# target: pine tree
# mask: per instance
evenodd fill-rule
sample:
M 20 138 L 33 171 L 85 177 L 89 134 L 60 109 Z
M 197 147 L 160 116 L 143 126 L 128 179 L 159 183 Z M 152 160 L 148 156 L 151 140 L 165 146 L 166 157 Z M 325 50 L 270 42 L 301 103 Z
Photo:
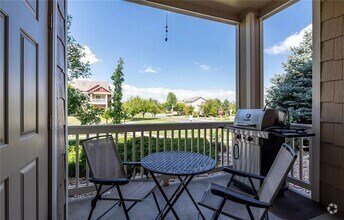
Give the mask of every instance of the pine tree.
M 123 119 L 122 104 L 122 99 L 123 95 L 122 90 L 122 84 L 124 81 L 123 66 L 124 62 L 122 58 L 120 58 L 118 62 L 117 67 L 114 72 L 111 78 L 113 82 L 114 88 L 112 100 L 112 110 L 111 114 L 112 118 L 114 124 L 120 124 L 122 117 Z
M 274 76 L 271 80 L 272 86 L 267 90 L 266 103 L 272 102 L 269 105 L 270 107 L 282 110 L 288 109 L 291 122 L 298 123 L 312 123 L 312 31 L 306 31 L 304 35 L 303 40 L 299 46 L 291 48 L 291 55 L 288 56 L 286 63 L 283 63 L 283 68 L 286 74 L 279 74 Z

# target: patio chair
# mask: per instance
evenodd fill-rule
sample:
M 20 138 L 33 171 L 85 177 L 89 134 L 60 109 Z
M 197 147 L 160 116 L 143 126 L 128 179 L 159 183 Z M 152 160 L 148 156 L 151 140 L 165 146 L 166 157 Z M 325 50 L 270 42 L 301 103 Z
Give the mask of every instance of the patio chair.
M 156 185 L 154 181 L 148 179 L 147 171 L 145 172 L 147 179 L 130 180 L 132 176 L 136 166 L 140 166 L 141 162 L 122 162 L 113 139 L 112 135 L 104 135 L 87 139 L 80 141 L 84 150 L 90 170 L 91 175 L 90 182 L 94 183 L 96 190 L 96 194 L 91 203 L 91 209 L 89 213 L 88 219 L 91 219 L 94 210 L 98 201 L 101 200 L 113 200 L 118 201 L 98 218 L 99 219 L 102 217 L 118 204 L 122 206 L 126 219 L 130 219 L 128 213 L 135 204 L 142 201 L 152 193 L 155 202 L 160 212 L 156 197 L 153 191 L 155 189 Z M 125 173 L 124 165 L 127 165 L 131 167 L 129 174 Z M 133 202 L 127 209 L 125 202 Z
M 223 171 L 232 174 L 226 187 L 212 183 L 204 194 L 202 199 L 198 204 L 214 211 L 212 219 L 218 219 L 221 214 L 234 219 L 269 219 L 268 211 L 271 207 L 285 180 L 295 161 L 297 156 L 292 148 L 286 144 L 283 144 L 270 169 L 266 177 L 232 169 L 228 167 L 223 168 Z M 248 179 L 253 190 L 253 195 L 248 194 L 240 190 L 230 186 L 235 176 L 240 176 Z M 263 181 L 259 191 L 255 189 L 252 179 L 257 179 Z

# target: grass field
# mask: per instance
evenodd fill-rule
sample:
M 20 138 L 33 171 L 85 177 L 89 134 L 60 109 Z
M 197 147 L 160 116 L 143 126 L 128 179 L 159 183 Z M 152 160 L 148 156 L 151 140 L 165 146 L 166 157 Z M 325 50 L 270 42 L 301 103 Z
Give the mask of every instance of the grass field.
M 134 116 L 134 118 L 126 120 L 125 123 L 136 124 L 144 124 L 165 123 L 172 123 L 185 122 L 189 122 L 190 120 L 188 116 L 174 116 L 162 114 L 158 115 L 154 118 L 152 115 L 148 114 L 145 115 L 145 119 L 144 117 L 143 119 L 141 114 L 137 114 L 139 115 Z M 193 118 L 193 121 L 216 121 L 229 122 L 233 121 L 234 117 L 225 118 L 221 119 L 213 117 L 202 117 L 198 118 Z M 74 117 L 72 116 L 68 116 L 68 125 L 80 125 L 80 121 Z M 106 124 L 106 121 L 103 117 L 100 124 Z M 107 124 L 111 124 L 111 119 L 109 119 Z

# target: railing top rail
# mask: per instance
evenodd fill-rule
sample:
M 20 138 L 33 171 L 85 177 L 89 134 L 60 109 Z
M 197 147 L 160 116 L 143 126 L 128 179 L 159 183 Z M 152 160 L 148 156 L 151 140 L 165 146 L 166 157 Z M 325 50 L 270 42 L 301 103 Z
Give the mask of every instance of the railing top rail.
M 305 124 L 291 123 L 291 126 L 294 127 L 303 128 L 308 129 L 312 129 L 312 124 Z
M 183 123 L 167 123 L 145 124 L 133 124 L 101 125 L 72 125 L 68 126 L 68 133 L 71 135 L 79 134 L 96 133 L 105 133 L 128 132 L 152 131 L 170 130 L 174 130 L 197 129 L 202 129 L 217 128 L 225 126 L 232 124 L 229 122 L 187 122 Z

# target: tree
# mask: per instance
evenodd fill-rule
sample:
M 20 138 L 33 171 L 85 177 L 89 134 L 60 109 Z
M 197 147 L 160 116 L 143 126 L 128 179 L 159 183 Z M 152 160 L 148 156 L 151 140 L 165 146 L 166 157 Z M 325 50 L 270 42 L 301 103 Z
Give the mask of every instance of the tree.
M 266 101 L 270 107 L 282 110 L 288 110 L 290 115 L 291 122 L 298 123 L 312 123 L 312 31 L 306 31 L 303 37 L 303 40 L 299 46 L 291 48 L 291 55 L 288 56 L 286 63 L 282 63 L 285 74 L 276 74 L 271 80 L 272 86 L 267 90 Z
M 68 84 L 67 88 L 68 92 L 68 115 L 76 115 L 77 113 L 80 109 L 80 107 L 84 106 L 84 108 L 89 101 L 89 97 L 85 94 L 83 93 L 79 90 Z
M 132 119 L 136 114 L 140 113 L 139 108 L 140 103 L 140 99 L 137 95 L 137 97 L 133 97 L 129 98 L 126 102 L 125 101 L 123 105 L 123 109 Z
M 89 97 L 85 94 L 71 86 L 70 82 L 75 79 L 82 78 L 87 78 L 91 75 L 89 63 L 84 63 L 81 61 L 85 54 L 81 45 L 76 42 L 72 35 L 70 30 L 71 28 L 72 17 L 68 14 L 67 21 L 67 57 L 68 79 L 68 84 L 67 88 L 68 98 L 68 115 L 73 115 L 81 121 L 81 124 L 88 124 L 92 122 L 98 122 L 98 111 L 93 111 L 91 106 L 88 105 L 89 101 Z M 87 111 L 85 113 L 82 111 Z M 100 123 L 100 117 L 99 120 Z
M 78 110 L 76 115 L 75 116 L 81 123 L 83 125 L 99 124 L 101 121 L 101 116 L 103 112 L 103 109 L 101 108 L 95 108 L 89 104 L 85 104 L 87 105 L 83 106 Z
M 106 120 L 106 124 L 108 124 L 108 121 L 111 117 L 111 110 L 112 109 L 108 108 L 107 109 L 103 111 L 102 117 Z
M 150 105 L 148 100 L 139 98 L 139 103 L 138 107 L 139 111 L 142 115 L 142 117 L 143 119 L 145 115 L 149 110 Z
M 123 95 L 122 90 L 122 83 L 124 82 L 123 65 L 124 63 L 122 58 L 121 57 L 118 61 L 117 67 L 114 72 L 111 78 L 113 81 L 114 88 L 112 100 L 112 110 L 111 114 L 113 122 L 113 123 L 118 124 L 121 122 L 122 116 L 122 99 Z
M 221 101 L 218 99 L 209 99 L 203 104 L 201 108 L 205 116 L 211 116 L 216 117 L 218 115 L 218 111 L 222 106 Z
M 230 115 L 235 115 L 236 113 L 236 103 L 234 102 L 230 102 L 229 107 Z
M 194 107 L 191 105 L 185 105 L 183 110 L 186 115 L 192 115 L 194 110 Z
M 68 81 L 72 81 L 73 79 L 84 78 L 89 78 L 91 75 L 89 62 L 82 62 L 82 58 L 86 55 L 84 51 L 82 46 L 76 42 L 76 41 L 72 35 L 71 32 L 72 16 L 68 14 L 67 19 L 67 59 L 68 77 Z
M 154 118 L 157 116 L 155 115 L 161 112 L 161 108 L 160 103 L 156 100 L 151 98 L 148 100 L 149 106 L 148 112 L 152 113 L 152 114 Z
M 174 106 L 177 104 L 177 99 L 176 95 L 172 92 L 169 92 L 166 99 L 166 104 L 168 108 L 168 110 L 172 111 Z
M 225 99 L 222 106 L 223 110 L 225 115 L 228 115 L 226 114 L 230 115 L 230 101 L 229 103 L 228 99 Z
M 187 105 L 184 103 L 178 102 L 180 103 L 176 103 L 173 110 L 177 112 L 178 115 L 182 114 L 183 111 L 185 106 Z

